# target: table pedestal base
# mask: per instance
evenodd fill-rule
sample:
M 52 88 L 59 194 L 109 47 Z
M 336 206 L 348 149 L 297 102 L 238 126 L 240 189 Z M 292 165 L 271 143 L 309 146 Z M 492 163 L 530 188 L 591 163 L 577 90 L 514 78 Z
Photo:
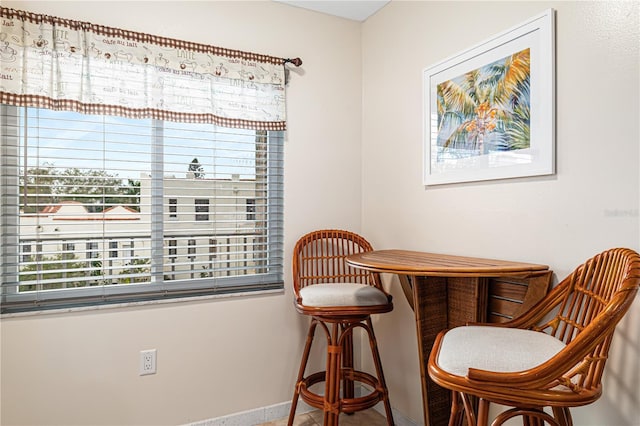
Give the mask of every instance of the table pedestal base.
M 453 277 L 411 277 L 404 275 L 401 279 L 402 285 L 410 288 L 416 321 L 425 424 L 427 426 L 446 425 L 450 414 L 451 405 L 450 392 L 435 384 L 428 376 L 427 372 L 429 355 L 437 334 L 442 330 L 472 322 L 486 322 L 487 310 L 488 278 L 476 277 L 467 278 Z M 410 290 L 406 288 L 405 295 Z

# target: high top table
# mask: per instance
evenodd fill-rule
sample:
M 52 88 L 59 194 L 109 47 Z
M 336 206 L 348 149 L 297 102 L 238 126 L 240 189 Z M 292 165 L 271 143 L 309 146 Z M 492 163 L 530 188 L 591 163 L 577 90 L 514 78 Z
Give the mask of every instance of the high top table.
M 439 331 L 471 322 L 485 322 L 487 317 L 488 291 L 490 279 L 500 277 L 510 277 L 518 279 L 538 279 L 548 284 L 551 273 L 547 265 L 448 255 L 402 250 L 377 250 L 348 256 L 345 261 L 353 267 L 376 272 L 397 274 L 406 298 L 414 312 L 416 321 L 423 402 L 424 424 L 430 426 L 447 425 L 450 412 L 450 393 L 433 382 L 428 376 L 427 371 L 428 358 L 436 336 Z M 535 286 L 531 286 L 524 299 L 522 308 L 523 312 L 541 296 L 536 293 Z

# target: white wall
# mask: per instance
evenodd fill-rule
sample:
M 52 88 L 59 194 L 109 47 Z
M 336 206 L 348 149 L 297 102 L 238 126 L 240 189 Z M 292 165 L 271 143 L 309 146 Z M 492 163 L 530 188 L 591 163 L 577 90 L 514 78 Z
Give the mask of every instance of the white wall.
M 526 261 L 547 264 L 556 272 L 556 282 L 584 260 L 602 250 L 621 245 L 640 251 L 639 202 L 639 72 L 640 3 L 550 2 L 413 2 L 393 1 L 363 24 L 363 232 L 377 248 L 399 248 Z M 555 176 L 424 188 L 422 184 L 422 70 L 550 8 L 557 9 L 557 172 Z M 576 425 L 632 425 L 640 420 L 640 335 L 637 324 L 640 320 L 640 302 L 636 302 L 614 341 L 603 397 L 596 404 L 573 411 Z M 415 328 L 412 317 L 395 277 L 387 276 L 386 281 L 395 296 L 395 311 L 376 318 L 377 333 L 393 406 L 414 419 L 422 419 Z
M 308 320 L 295 312 L 292 302 L 289 259 L 294 242 L 302 234 L 316 227 L 360 228 L 361 55 L 360 24 L 272 2 L 70 2 L 2 1 L 3 6 L 230 48 L 286 57 L 302 57 L 304 67 L 292 70 L 287 92 L 289 127 L 285 144 L 285 290 L 283 294 L 60 314 L 5 318 L 1 321 L 1 423 L 5 425 L 26 424 L 50 425 L 180 424 L 288 401 L 292 394 Z M 158 374 L 138 377 L 138 351 L 152 348 L 158 349 Z

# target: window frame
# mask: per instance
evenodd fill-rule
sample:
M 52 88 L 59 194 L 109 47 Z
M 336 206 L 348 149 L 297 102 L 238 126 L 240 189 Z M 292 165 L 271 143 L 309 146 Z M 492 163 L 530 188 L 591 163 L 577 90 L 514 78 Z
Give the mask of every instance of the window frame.
M 268 273 L 255 275 L 223 277 L 196 280 L 184 279 L 166 281 L 164 277 L 176 272 L 164 269 L 172 263 L 151 265 L 151 282 L 116 285 L 106 285 L 17 293 L 17 281 L 20 250 L 16 250 L 20 245 L 18 232 L 9 232 L 10 229 L 18 229 L 19 217 L 17 210 L 19 203 L 19 191 L 17 179 L 19 166 L 18 149 L 20 141 L 14 127 L 8 123 L 10 109 L 27 108 L 4 105 L 0 105 L 2 141 L 0 148 L 2 170 L 0 174 L 0 195 L 2 199 L 0 206 L 0 242 L 3 247 L 0 251 L 0 274 L 2 281 L 0 300 L 3 313 L 34 311 L 83 306 L 96 306 L 120 303 L 147 301 L 219 294 L 242 293 L 269 290 L 282 290 L 283 286 L 283 159 L 284 131 L 263 132 L 267 135 L 267 162 L 274 165 L 266 175 L 266 191 L 269 197 L 266 202 L 267 228 L 264 244 L 268 254 Z M 163 195 L 160 191 L 159 202 L 153 202 L 152 213 L 163 225 L 168 220 L 177 220 L 164 213 L 162 203 Z M 165 235 L 152 241 L 151 252 L 159 258 L 170 259 L 173 255 L 162 254 L 165 249 L 162 241 L 172 238 Z M 161 122 L 154 121 L 153 135 L 157 144 L 162 135 Z M 102 243 L 108 253 L 110 235 L 103 235 Z M 119 250 L 127 250 L 126 244 L 119 244 Z M 151 233 L 158 232 L 157 228 L 152 228 Z M 256 138 L 260 137 L 256 131 Z

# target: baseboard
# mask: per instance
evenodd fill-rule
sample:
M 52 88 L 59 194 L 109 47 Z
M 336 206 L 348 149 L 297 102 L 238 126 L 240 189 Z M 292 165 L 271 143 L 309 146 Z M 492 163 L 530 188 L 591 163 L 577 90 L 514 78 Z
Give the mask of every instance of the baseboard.
M 273 421 L 287 417 L 291 408 L 291 401 L 231 414 L 225 416 L 194 422 L 183 426 L 251 426 Z M 309 406 L 302 401 L 299 401 L 296 410 L 296 414 L 303 414 L 314 410 L 314 408 Z
M 215 418 L 190 423 L 183 426 L 252 426 L 288 417 L 291 406 L 291 401 L 264 407 L 262 407 Z M 392 407 L 392 412 L 396 426 L 418 426 L 418 423 L 408 418 Z M 300 400 L 297 405 L 296 413 L 301 414 L 316 410 Z M 384 406 L 380 403 L 373 408 L 384 416 L 385 416 Z M 360 390 L 356 386 L 356 394 Z

